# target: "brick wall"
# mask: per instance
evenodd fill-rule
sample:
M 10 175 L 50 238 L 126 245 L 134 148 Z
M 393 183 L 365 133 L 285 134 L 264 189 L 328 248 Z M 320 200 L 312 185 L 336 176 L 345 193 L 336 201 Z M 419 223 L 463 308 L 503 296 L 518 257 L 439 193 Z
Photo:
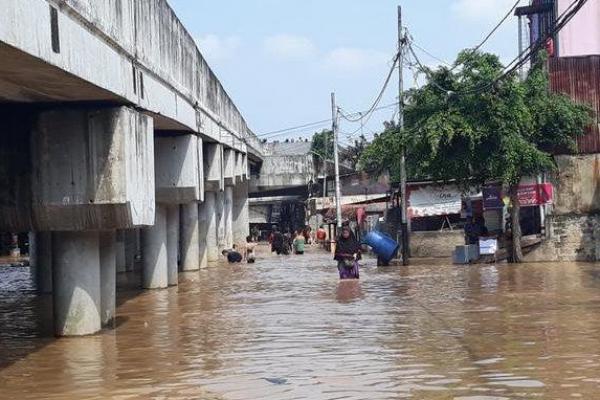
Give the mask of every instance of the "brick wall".
M 526 255 L 526 260 L 532 262 L 555 261 L 581 261 L 592 262 L 600 260 L 600 215 L 597 214 L 593 215 L 560 215 L 548 217 L 547 225 L 548 238 L 530 253 Z

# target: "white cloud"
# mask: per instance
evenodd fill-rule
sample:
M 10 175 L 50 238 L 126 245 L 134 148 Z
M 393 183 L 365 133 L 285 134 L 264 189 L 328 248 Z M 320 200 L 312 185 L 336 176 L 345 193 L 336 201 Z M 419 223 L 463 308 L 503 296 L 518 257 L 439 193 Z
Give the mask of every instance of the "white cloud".
M 391 55 L 376 50 L 346 47 L 342 47 L 333 50 L 329 53 L 327 55 L 325 59 L 325 67 L 341 72 L 353 73 L 368 70 L 386 65 L 387 61 L 391 61 Z
M 296 60 L 312 58 L 317 54 L 317 48 L 311 40 L 305 37 L 286 34 L 280 34 L 268 37 L 263 41 L 264 49 L 269 55 L 283 59 L 291 59 Z
M 453 13 L 461 19 L 468 21 L 481 22 L 487 23 L 496 20 L 500 20 L 514 4 L 515 0 L 455 0 L 451 7 Z M 528 3 L 527 1 L 523 1 L 524 5 Z
M 214 34 L 208 34 L 196 39 L 196 41 L 203 55 L 210 61 L 216 62 L 231 59 L 235 56 L 241 44 L 241 39 L 236 36 L 221 37 Z

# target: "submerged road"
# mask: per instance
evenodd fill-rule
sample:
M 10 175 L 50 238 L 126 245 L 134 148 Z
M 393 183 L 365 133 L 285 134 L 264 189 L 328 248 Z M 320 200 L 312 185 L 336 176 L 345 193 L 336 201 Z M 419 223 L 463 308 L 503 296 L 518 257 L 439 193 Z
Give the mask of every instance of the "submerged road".
M 34 293 L 28 268 L 0 267 L 0 398 L 38 399 L 97 398 L 130 399 L 433 399 L 476 400 L 597 398 L 600 391 L 600 267 L 573 264 L 506 266 L 476 266 L 424 265 L 378 269 L 372 260 L 365 261 L 360 282 L 338 282 L 336 268 L 328 255 L 317 251 L 304 256 L 274 257 L 264 255 L 255 265 L 222 266 L 187 276 L 178 288 L 146 292 L 135 290 L 135 276 L 121 276 L 116 330 L 85 338 L 54 339 L 50 336 L 48 297 L 39 297 Z

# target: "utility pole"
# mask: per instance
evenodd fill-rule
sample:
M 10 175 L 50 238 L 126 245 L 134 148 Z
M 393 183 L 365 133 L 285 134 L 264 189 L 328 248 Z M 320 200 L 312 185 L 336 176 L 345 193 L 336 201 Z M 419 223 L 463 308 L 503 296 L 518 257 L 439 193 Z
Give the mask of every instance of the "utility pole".
M 332 113 L 332 127 L 334 139 L 334 151 L 335 173 L 336 204 L 336 211 L 337 225 L 338 229 L 342 227 L 342 217 L 341 196 L 341 192 L 339 170 L 339 162 L 338 141 L 339 143 L 338 134 L 338 111 L 335 97 L 335 93 L 331 93 Z
M 407 183 L 406 160 L 406 154 L 404 146 L 401 153 L 400 166 L 401 183 L 400 181 L 401 201 L 401 238 L 402 236 L 401 251 L 402 261 L 405 266 L 409 265 L 409 239 L 407 211 L 408 211 L 407 196 Z M 399 79 L 399 121 L 398 126 L 401 135 L 404 128 L 404 87 L 403 68 L 405 40 L 404 29 L 402 23 L 402 8 L 398 5 L 398 57 Z

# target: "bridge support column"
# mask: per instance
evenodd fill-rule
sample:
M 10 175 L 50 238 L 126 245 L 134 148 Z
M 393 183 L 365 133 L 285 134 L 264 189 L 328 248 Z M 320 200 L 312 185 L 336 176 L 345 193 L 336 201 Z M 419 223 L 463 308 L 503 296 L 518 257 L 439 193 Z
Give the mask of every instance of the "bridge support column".
M 217 208 L 217 192 L 205 192 L 205 202 L 200 206 L 202 209 L 202 213 L 206 218 L 206 239 L 205 241 L 206 255 L 208 262 L 217 262 L 219 258 L 218 223 Z
M 222 191 L 216 193 L 216 206 L 215 213 L 217 224 L 217 229 L 218 253 L 220 254 L 222 250 L 227 248 L 225 229 L 226 231 L 225 212 L 225 193 Z
M 143 229 L 142 234 L 142 257 L 143 261 L 142 282 L 142 287 L 146 289 L 160 289 L 168 287 L 167 243 L 167 214 L 165 205 L 158 204 L 156 207 L 154 225 Z
M 104 231 L 100 233 L 99 240 L 100 273 L 101 319 L 102 326 L 110 326 L 114 325 L 115 312 L 116 306 L 116 237 L 115 231 Z
M 55 335 L 60 336 L 80 336 L 93 334 L 101 330 L 101 322 L 100 311 L 101 307 L 100 280 L 99 232 L 53 232 L 53 279 L 54 287 L 53 294 Z
M 240 182 L 235 186 L 233 196 L 233 205 L 232 209 L 233 217 L 233 239 L 235 243 L 245 242 L 246 238 L 249 234 L 249 213 L 248 190 L 248 181 Z
M 167 208 L 167 239 L 166 237 L 167 245 L 168 281 L 169 286 L 174 286 L 178 285 L 178 267 L 179 245 L 180 221 L 180 207 L 177 205 L 169 205 Z
M 36 271 L 37 288 L 39 293 L 44 294 L 52 293 L 53 289 L 52 256 L 52 232 L 39 232 L 35 233 L 36 238 L 35 243 L 36 263 L 35 267 Z
M 227 249 L 231 249 L 234 243 L 233 226 L 233 186 L 226 186 L 224 193 L 224 219 L 225 241 L 225 246 Z
M 198 236 L 199 252 L 199 268 L 202 269 L 206 268 L 208 265 L 208 247 L 207 245 L 209 228 L 208 225 L 208 220 L 209 218 L 207 213 L 206 200 L 207 197 L 205 193 L 205 202 L 198 204 L 198 210 L 199 222 L 198 226 L 199 230 Z
M 135 230 L 125 230 L 124 233 L 125 262 L 125 268 L 126 272 L 134 272 L 136 249 L 135 234 Z
M 116 245 L 115 250 L 116 264 L 116 268 L 118 273 L 123 273 L 127 271 L 126 243 L 125 234 L 125 230 L 118 230 L 116 234 Z
M 182 262 L 182 271 L 196 271 L 200 268 L 199 255 L 199 212 L 198 203 L 194 203 L 183 204 L 181 207 L 181 240 Z

